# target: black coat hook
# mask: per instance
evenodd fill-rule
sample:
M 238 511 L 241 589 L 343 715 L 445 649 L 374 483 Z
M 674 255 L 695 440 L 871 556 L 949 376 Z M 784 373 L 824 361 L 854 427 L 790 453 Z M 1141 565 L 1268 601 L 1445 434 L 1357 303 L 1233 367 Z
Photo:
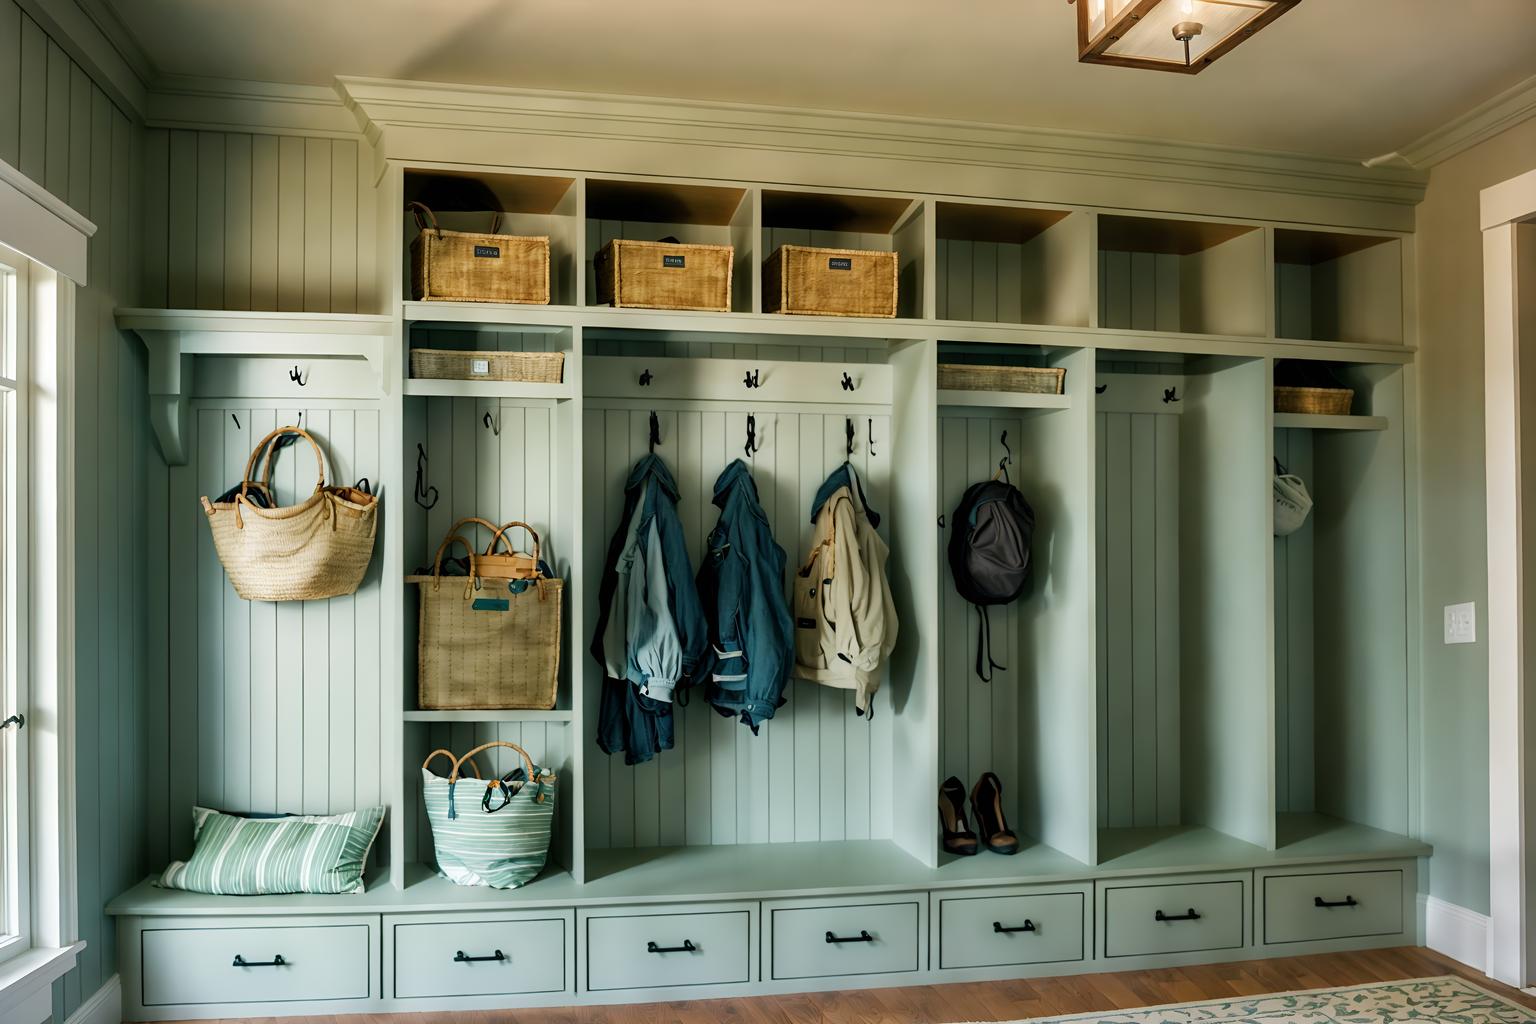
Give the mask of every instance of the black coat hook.
M 237 415 L 232 411 L 231 416 L 237 429 L 242 429 L 240 422 Z
M 875 457 L 875 440 L 873 437 L 873 422 L 871 417 L 867 421 L 868 447 L 868 453 L 871 457 Z
M 307 370 L 301 373 L 300 369 L 296 363 L 288 374 L 290 381 L 298 384 L 302 387 L 307 385 L 309 373 Z
M 1175 403 L 1181 401 L 1177 394 L 1177 387 L 1164 388 L 1162 400 L 1164 404 Z
M 848 373 L 844 371 L 841 376 L 841 388 L 846 391 L 851 391 L 855 390 L 856 385 Z
M 757 437 L 755 415 L 749 413 L 746 420 L 746 440 L 744 450 L 748 458 L 752 458 L 756 451 L 761 450 L 762 446 Z
M 746 372 L 743 380 L 744 384 L 747 389 L 754 389 L 761 386 L 760 377 L 760 369 Z
M 1003 476 L 1006 481 L 1008 478 L 1008 467 L 1013 461 L 1011 449 L 1007 441 L 1008 432 L 1005 429 L 1000 436 L 1000 443 L 1005 451 L 1005 455 L 999 461 L 998 466 L 998 470 Z
M 438 489 L 427 484 L 426 478 L 428 459 L 422 444 L 418 442 L 418 460 L 416 470 L 416 475 L 414 499 L 420 507 L 429 510 L 435 506 L 439 498 Z
M 649 386 L 654 378 L 652 373 L 647 367 L 638 378 L 638 383 L 640 387 Z
M 659 427 L 659 421 L 656 413 L 653 410 L 649 415 L 649 449 L 652 454 L 656 448 L 661 443 L 661 439 Z
M 846 455 L 850 457 L 854 451 L 854 446 L 855 430 L 851 418 L 845 418 L 846 450 Z
M 493 431 L 493 435 L 499 437 L 500 429 L 499 417 L 493 420 L 490 412 L 486 411 L 483 416 L 482 420 L 485 427 Z
M 1102 394 L 1106 392 L 1109 385 L 1107 384 L 1099 384 L 1101 385 L 1096 385 L 1095 390 L 1096 394 Z

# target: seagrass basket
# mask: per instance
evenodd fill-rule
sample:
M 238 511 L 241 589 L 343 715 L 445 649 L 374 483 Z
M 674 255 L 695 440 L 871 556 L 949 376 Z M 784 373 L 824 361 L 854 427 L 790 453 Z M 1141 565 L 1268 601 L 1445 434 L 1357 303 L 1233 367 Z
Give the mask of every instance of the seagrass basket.
M 942 390 L 986 391 L 1040 394 L 1059 394 L 1063 392 L 1065 369 L 1016 366 L 953 364 L 938 365 L 938 388 Z
M 770 313 L 893 318 L 897 312 L 899 256 L 893 252 L 822 248 L 783 244 L 771 255 L 764 268 L 763 297 L 765 310 Z
M 1349 389 L 1283 386 L 1274 386 L 1274 412 L 1321 415 L 1349 415 L 1352 410 L 1354 391 Z
M 594 259 L 598 302 L 618 307 L 729 312 L 734 252 L 733 246 L 614 239 L 599 252 Z
M 501 215 L 495 213 L 489 233 L 475 233 L 441 229 L 432 211 L 421 203 L 408 203 L 421 231 L 410 244 L 412 299 L 430 301 L 548 304 L 550 300 L 550 239 L 546 236 L 518 236 L 498 233 Z
M 411 378 L 422 379 L 485 380 L 536 383 L 561 383 L 565 354 L 561 352 L 523 352 L 471 351 L 412 348 L 410 359 Z

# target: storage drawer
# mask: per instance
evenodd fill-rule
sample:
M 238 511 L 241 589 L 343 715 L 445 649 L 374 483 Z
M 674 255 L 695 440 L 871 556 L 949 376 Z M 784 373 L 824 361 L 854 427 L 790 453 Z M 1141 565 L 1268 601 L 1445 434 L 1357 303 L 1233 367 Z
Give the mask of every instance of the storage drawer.
M 448 997 L 559 992 L 568 990 L 566 963 L 570 922 L 556 912 L 547 917 L 530 916 L 524 919 L 466 919 L 412 923 L 409 918 L 386 918 L 386 925 L 392 950 L 394 998 Z
M 1266 876 L 1263 880 L 1264 943 L 1271 944 L 1396 934 L 1403 932 L 1403 871 L 1389 870 Z
M 1109 957 L 1140 956 L 1240 948 L 1246 945 L 1245 880 L 1238 878 L 1193 882 L 1141 884 L 1101 884 L 1104 956 Z
M 370 996 L 371 928 L 362 922 L 295 926 L 204 928 L 146 928 L 142 933 L 143 1005 L 268 1003 L 366 999 Z
M 769 926 L 772 980 L 821 977 L 912 972 L 922 968 L 921 943 L 926 895 L 899 894 L 866 902 L 827 906 L 791 902 L 763 905 Z
M 752 978 L 752 914 L 744 905 L 677 912 L 616 913 L 603 910 L 583 915 L 585 944 L 586 988 L 590 991 L 682 987 L 751 982 Z
M 1088 956 L 1085 929 L 1086 892 L 1037 893 L 1010 895 L 1005 892 L 940 897 L 936 911 L 940 969 L 990 967 L 1080 961 Z

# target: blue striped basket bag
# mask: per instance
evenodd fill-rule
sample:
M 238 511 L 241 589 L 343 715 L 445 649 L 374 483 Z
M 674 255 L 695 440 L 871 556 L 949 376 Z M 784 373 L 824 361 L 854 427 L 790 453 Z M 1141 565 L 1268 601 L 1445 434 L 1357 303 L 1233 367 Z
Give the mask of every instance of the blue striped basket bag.
M 457 759 L 448 750 L 434 750 L 422 764 L 424 803 L 433 836 L 439 872 L 454 883 L 507 889 L 519 887 L 534 879 L 545 867 L 552 834 L 557 774 L 537 766 L 523 748 L 509 742 L 495 741 L 480 745 Z M 520 756 L 522 765 L 503 776 L 483 779 L 473 757 L 493 747 L 508 747 Z M 430 766 L 437 757 L 448 757 L 453 766 L 447 778 L 434 773 Z M 474 777 L 463 775 L 467 765 Z

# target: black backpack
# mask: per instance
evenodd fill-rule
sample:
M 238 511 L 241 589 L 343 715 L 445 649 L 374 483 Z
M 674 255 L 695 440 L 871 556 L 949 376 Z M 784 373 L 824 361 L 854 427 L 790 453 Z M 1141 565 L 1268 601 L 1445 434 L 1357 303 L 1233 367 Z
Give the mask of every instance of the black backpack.
M 1035 525 L 1035 513 L 1020 491 L 1006 480 L 993 479 L 969 486 L 954 513 L 947 554 L 958 593 L 979 610 L 976 674 L 983 682 L 990 682 L 992 670 L 1007 670 L 991 658 L 987 606 L 1007 604 L 1021 596 L 1031 577 L 1030 545 Z

